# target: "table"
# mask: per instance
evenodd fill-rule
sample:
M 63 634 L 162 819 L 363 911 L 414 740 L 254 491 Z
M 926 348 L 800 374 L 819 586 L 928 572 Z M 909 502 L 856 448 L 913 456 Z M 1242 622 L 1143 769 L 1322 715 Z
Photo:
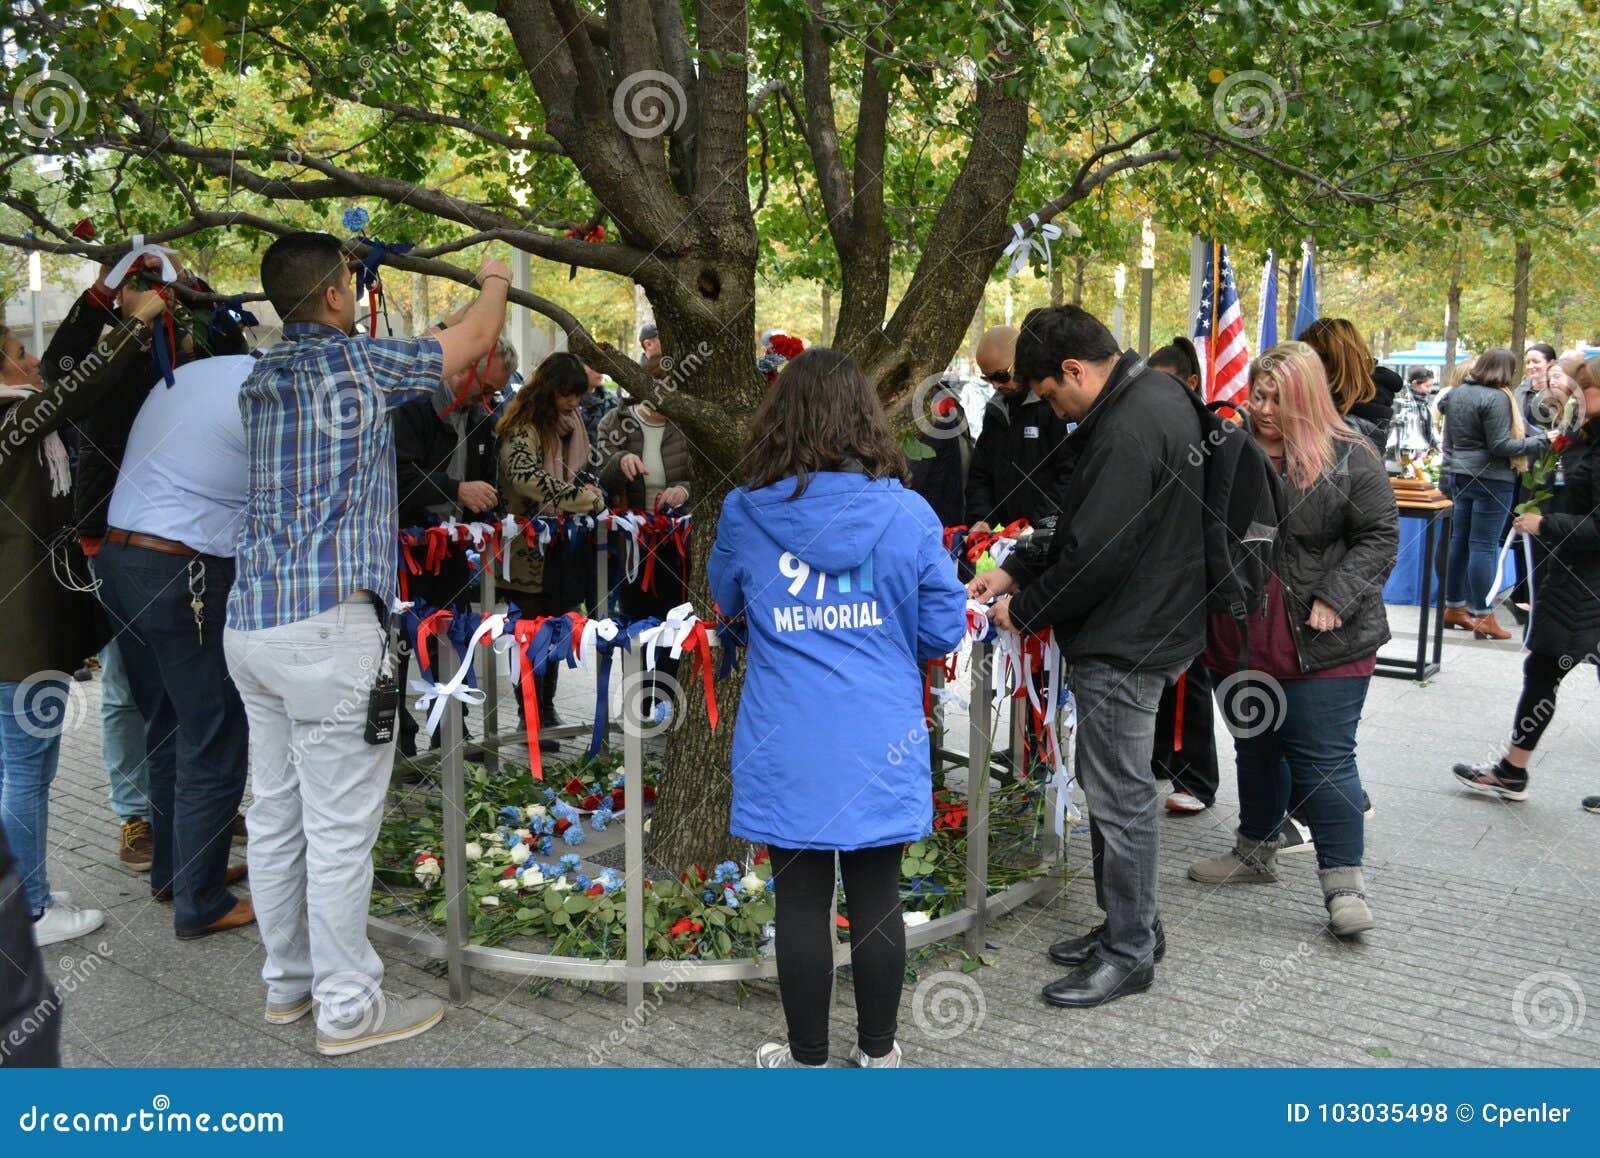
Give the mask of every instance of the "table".
M 1453 505 L 1450 499 L 1398 501 L 1399 518 L 1422 520 L 1422 569 L 1419 624 L 1415 656 L 1402 659 L 1378 654 L 1375 674 L 1416 681 L 1427 680 L 1440 670 L 1448 570 L 1448 553 L 1439 574 L 1436 595 L 1433 562 L 1436 554 L 1438 527 L 1442 524 L 1447 543 L 1452 523 Z M 1432 656 L 1428 657 L 1431 620 Z

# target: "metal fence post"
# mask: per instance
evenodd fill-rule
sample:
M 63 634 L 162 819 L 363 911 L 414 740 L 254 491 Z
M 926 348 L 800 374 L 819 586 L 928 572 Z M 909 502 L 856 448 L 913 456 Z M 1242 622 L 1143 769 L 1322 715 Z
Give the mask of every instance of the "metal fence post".
M 471 975 L 464 956 L 470 926 L 465 861 L 465 798 L 461 702 L 452 697 L 446 704 L 443 716 L 443 807 L 447 933 L 447 963 L 451 1001 L 462 1003 L 471 999 Z M 459 665 L 453 644 L 445 638 L 439 648 L 438 678 L 441 684 L 448 684 L 456 674 Z
M 482 761 L 488 772 L 495 773 L 499 771 L 499 751 L 497 743 L 493 743 L 499 736 L 498 689 L 498 654 L 492 649 L 485 649 L 486 662 L 480 680 L 485 696 L 482 725 L 483 736 Z M 481 566 L 480 609 L 482 615 L 494 614 L 497 599 L 492 551 Z M 502 549 L 509 551 L 511 546 L 507 542 Z
M 643 739 L 639 722 L 628 712 L 626 695 L 623 703 L 624 759 L 625 912 L 626 990 L 627 1008 L 629 1017 L 641 1008 L 644 995 L 642 972 L 646 959 L 646 941 L 644 919 L 644 894 L 645 866 L 643 848 L 644 799 L 643 780 Z M 623 651 L 623 687 L 628 688 L 638 681 L 642 660 L 639 646 Z
M 966 934 L 966 947 L 969 955 L 978 956 L 985 946 L 988 900 L 989 788 L 991 697 L 991 647 L 982 641 L 974 641 L 971 650 L 972 687 L 969 714 L 969 742 L 967 804 L 968 812 L 966 880 L 966 907 L 974 912 L 974 919 Z
M 604 619 L 609 617 L 609 577 L 608 534 L 604 524 L 597 522 L 595 530 L 595 539 L 597 591 L 595 612 L 593 618 Z

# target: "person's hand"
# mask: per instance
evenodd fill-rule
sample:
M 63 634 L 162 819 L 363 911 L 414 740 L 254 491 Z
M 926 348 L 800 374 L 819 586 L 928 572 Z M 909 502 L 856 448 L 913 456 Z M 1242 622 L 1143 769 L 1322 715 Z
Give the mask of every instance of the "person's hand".
M 146 324 L 152 324 L 167 308 L 167 303 L 159 290 L 154 289 L 141 291 L 130 287 L 124 290 L 123 306 L 133 318 Z
M 509 267 L 497 259 L 485 256 L 475 276 L 475 280 L 480 289 L 486 288 L 489 280 L 496 277 L 504 279 L 508 292 L 511 284 L 511 271 Z
M 969 534 L 989 533 L 992 529 L 990 524 L 984 520 L 969 526 Z
M 99 293 L 104 294 L 112 292 L 105 282 L 115 262 L 105 262 L 99 268 L 98 275 L 92 289 Z
M 1008 595 L 1016 590 L 1015 578 L 998 567 L 977 577 L 968 584 L 968 593 L 970 598 L 981 601 Z
M 606 497 L 605 493 L 599 486 L 592 484 L 584 484 L 582 490 L 596 500 L 603 506 L 606 501 Z
M 1006 596 L 989 607 L 989 617 L 996 627 L 1005 630 L 1016 630 L 1009 611 L 1010 596 Z
M 659 500 L 661 507 L 679 507 L 688 502 L 688 492 L 686 488 L 681 486 L 673 486 L 665 489 L 660 493 Z
M 1513 523 L 1513 529 L 1518 532 L 1537 537 L 1540 533 L 1542 524 L 1542 515 L 1538 513 L 1527 513 L 1516 516 Z
M 1342 619 L 1331 606 L 1319 598 L 1313 600 L 1311 611 L 1306 623 L 1313 631 L 1327 631 L 1342 627 L 1343 623 Z
M 639 455 L 630 453 L 624 455 L 619 462 L 619 466 L 627 480 L 632 481 L 648 474 L 644 461 Z
M 497 501 L 497 493 L 495 488 L 487 482 L 469 480 L 459 483 L 457 489 L 457 501 L 467 512 L 475 514 L 493 509 Z

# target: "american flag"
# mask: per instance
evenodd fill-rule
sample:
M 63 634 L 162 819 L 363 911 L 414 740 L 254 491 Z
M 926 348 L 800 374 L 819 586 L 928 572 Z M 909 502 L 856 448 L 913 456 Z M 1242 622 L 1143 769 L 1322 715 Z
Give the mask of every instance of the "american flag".
M 1202 273 L 1199 310 L 1194 325 L 1194 337 L 1202 360 L 1207 401 L 1224 401 L 1241 404 L 1246 394 L 1249 357 L 1235 276 L 1224 245 L 1214 241 L 1206 250 Z

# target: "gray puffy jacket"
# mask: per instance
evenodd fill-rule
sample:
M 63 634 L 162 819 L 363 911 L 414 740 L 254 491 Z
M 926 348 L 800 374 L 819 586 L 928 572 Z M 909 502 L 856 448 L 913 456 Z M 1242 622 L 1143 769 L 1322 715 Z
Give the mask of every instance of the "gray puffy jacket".
M 1510 458 L 1523 455 L 1534 457 L 1542 455 L 1549 445 L 1546 435 L 1531 432 L 1520 440 L 1512 437 L 1512 404 L 1503 391 L 1469 380 L 1449 392 L 1439 406 L 1445 419 L 1449 471 L 1454 474 L 1496 481 L 1515 482 L 1519 476 L 1509 463 Z

